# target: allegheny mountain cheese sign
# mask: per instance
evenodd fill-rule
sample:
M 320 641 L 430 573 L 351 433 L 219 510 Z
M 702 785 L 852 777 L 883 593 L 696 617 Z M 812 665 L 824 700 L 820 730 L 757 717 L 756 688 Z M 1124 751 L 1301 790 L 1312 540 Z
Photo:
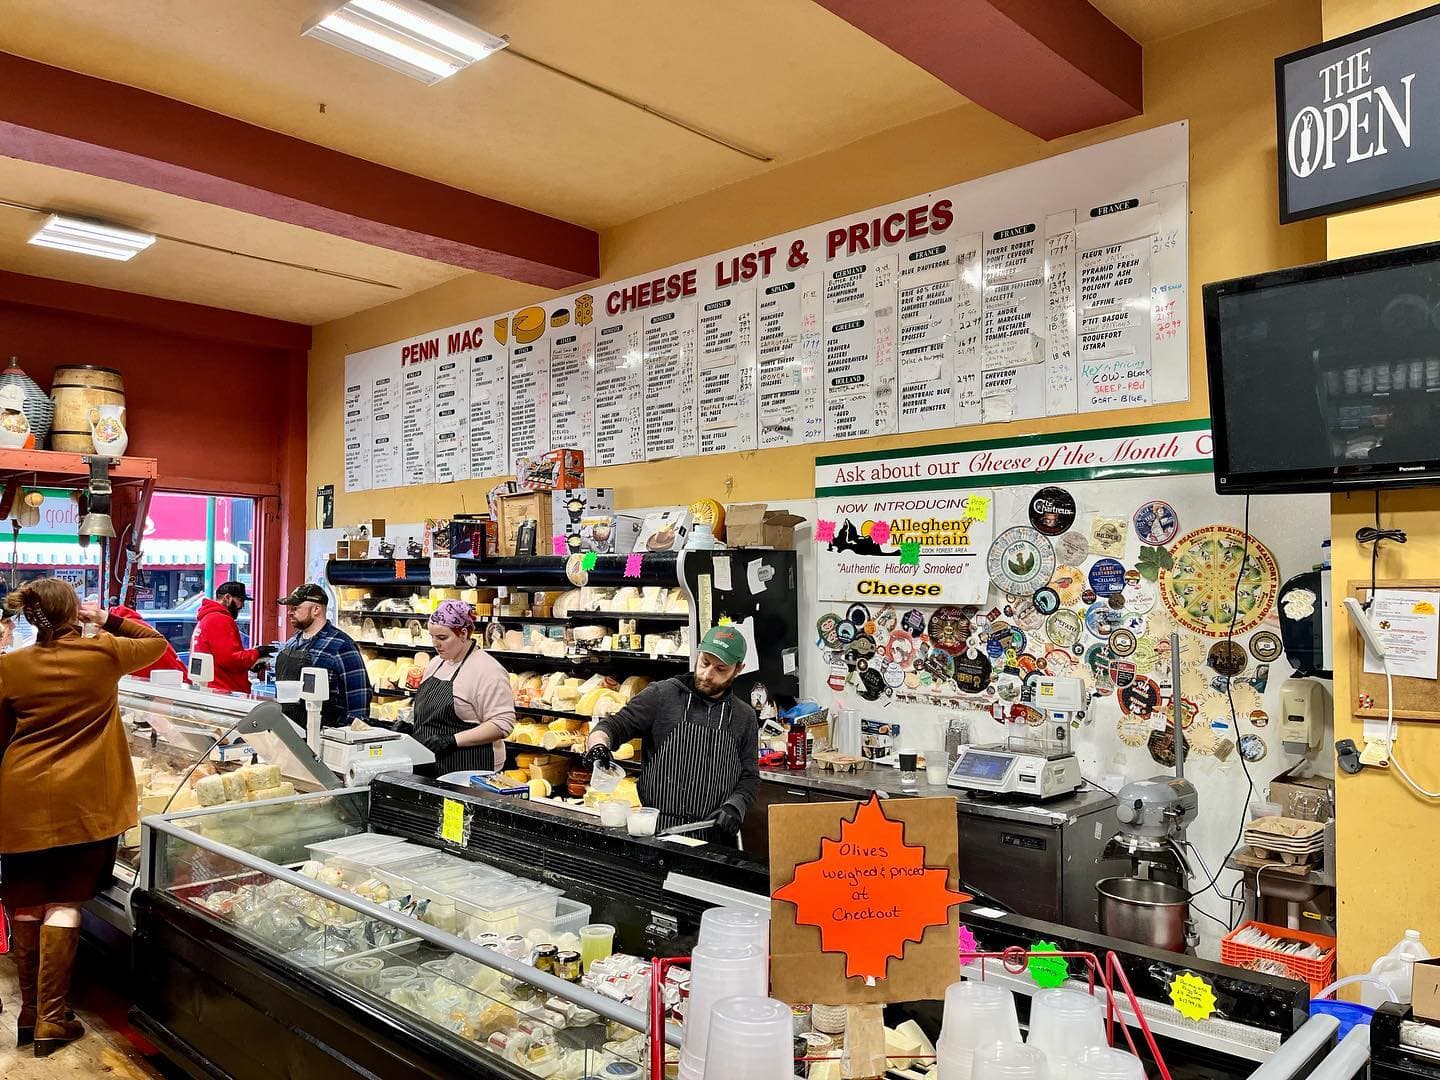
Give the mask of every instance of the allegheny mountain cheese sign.
M 1276 59 L 1277 134 L 1281 222 L 1285 223 L 1440 188 L 1440 45 L 1440 4 L 1424 10 Z

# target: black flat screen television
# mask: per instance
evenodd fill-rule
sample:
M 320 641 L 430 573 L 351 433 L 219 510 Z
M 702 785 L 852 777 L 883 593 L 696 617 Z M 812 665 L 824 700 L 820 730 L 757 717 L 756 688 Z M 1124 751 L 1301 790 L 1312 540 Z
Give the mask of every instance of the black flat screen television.
M 1213 417 L 1215 484 L 1219 493 L 1314 492 L 1440 483 L 1440 243 L 1337 260 L 1204 285 L 1203 296 L 1210 404 Z

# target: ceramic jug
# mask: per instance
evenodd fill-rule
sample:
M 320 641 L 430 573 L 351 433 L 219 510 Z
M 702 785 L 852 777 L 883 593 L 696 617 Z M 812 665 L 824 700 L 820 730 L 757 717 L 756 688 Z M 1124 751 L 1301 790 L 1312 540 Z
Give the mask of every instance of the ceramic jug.
M 128 434 L 124 426 L 123 417 L 126 407 L 118 405 L 100 405 L 91 408 L 89 416 L 95 452 L 99 455 L 114 458 L 122 457 L 128 446 Z
M 24 411 L 24 395 L 18 387 L 8 386 L 0 390 L 0 448 L 35 448 L 35 438 L 29 421 Z

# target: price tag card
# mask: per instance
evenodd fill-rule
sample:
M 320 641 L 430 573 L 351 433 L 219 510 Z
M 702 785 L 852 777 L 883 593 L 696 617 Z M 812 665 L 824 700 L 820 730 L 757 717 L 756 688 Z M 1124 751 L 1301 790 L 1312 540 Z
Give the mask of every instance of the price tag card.
M 470 816 L 464 803 L 445 798 L 442 803 L 439 828 L 437 834 L 443 841 L 460 846 L 467 845 L 470 826 Z
M 457 582 L 457 561 L 454 557 L 438 556 L 433 556 L 430 560 L 429 566 L 430 582 L 432 586 L 441 587 L 454 587 Z

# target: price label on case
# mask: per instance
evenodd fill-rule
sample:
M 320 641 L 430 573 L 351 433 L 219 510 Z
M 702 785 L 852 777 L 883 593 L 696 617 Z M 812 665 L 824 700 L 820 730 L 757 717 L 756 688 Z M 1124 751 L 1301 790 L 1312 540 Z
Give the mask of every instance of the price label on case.
M 441 838 L 448 842 L 458 845 L 464 845 L 464 804 L 455 800 L 445 799 L 442 806 L 442 815 L 440 833 Z
M 1182 972 L 1173 981 L 1170 988 L 1170 998 L 1175 1008 L 1185 1018 L 1196 1021 L 1203 1021 L 1213 1016 L 1216 1011 L 1216 1000 L 1212 987 L 1202 977 L 1190 972 Z
M 381 758 L 383 755 L 383 744 L 377 744 L 369 747 L 368 750 L 368 754 L 370 758 Z

